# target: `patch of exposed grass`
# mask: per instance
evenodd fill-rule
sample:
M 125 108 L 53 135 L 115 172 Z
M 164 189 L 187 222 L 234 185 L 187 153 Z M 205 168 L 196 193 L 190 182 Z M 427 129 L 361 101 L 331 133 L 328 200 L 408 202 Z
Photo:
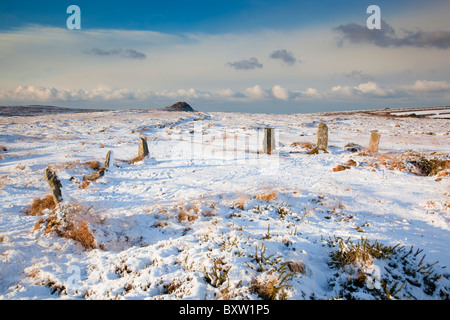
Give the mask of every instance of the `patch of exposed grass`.
M 450 169 L 450 164 L 449 155 L 443 154 L 439 155 L 435 153 L 427 154 L 421 154 L 411 151 L 400 154 L 388 153 L 375 156 L 375 161 L 369 164 L 369 166 L 376 167 L 382 166 L 392 170 L 406 171 L 421 176 L 434 176 L 439 174 L 446 170 Z M 358 155 L 367 156 L 364 152 Z
M 206 282 L 213 286 L 213 287 L 218 288 L 228 280 L 228 274 L 231 269 L 231 266 L 226 266 L 226 264 L 223 260 L 223 258 L 214 258 L 213 261 L 213 267 L 210 273 L 205 270 L 205 278 Z
M 60 208 L 54 207 L 49 215 L 45 219 L 41 218 L 34 226 L 33 231 L 40 229 L 45 223 L 45 230 L 44 234 L 54 232 L 59 236 L 64 238 L 71 239 L 82 245 L 84 249 L 94 249 L 98 248 L 93 234 L 89 227 L 89 223 L 94 220 L 89 213 L 91 208 L 86 209 L 79 204 L 73 204 L 69 205 L 66 205 Z
M 48 195 L 43 198 L 36 198 L 28 209 L 24 210 L 27 215 L 36 216 L 41 216 L 43 215 L 43 211 L 47 209 L 51 210 L 55 209 L 56 205 L 56 204 L 52 195 Z
M 94 160 L 92 161 L 88 161 L 85 163 L 86 167 L 86 168 L 95 170 L 99 170 L 101 167 L 101 166 L 100 162 Z
M 340 298 L 349 299 L 359 299 L 368 295 L 376 299 L 418 299 L 425 295 L 432 299 L 449 299 L 450 288 L 443 285 L 442 278 L 450 278 L 449 273 L 442 273 L 436 270 L 438 262 L 431 264 L 425 262 L 425 255 L 420 256 L 422 249 L 415 250 L 412 245 L 409 250 L 399 245 L 393 246 L 387 246 L 376 241 L 371 243 L 365 238 L 355 243 L 349 239 L 345 240 L 339 237 L 328 239 L 328 245 L 332 248 L 337 249 L 330 252 L 331 260 L 330 266 L 340 270 L 329 279 L 330 286 L 335 289 Z M 384 268 L 380 268 L 378 264 L 382 259 Z
M 133 164 L 141 161 L 145 158 L 142 156 L 137 156 L 128 162 L 130 163 L 128 164 Z
M 291 270 L 294 266 L 292 261 L 282 262 L 280 257 L 276 257 L 273 255 L 266 256 L 266 247 L 262 243 L 258 251 L 258 245 L 255 250 L 255 255 L 250 255 L 257 264 L 257 271 L 261 273 L 253 278 L 252 282 L 249 288 L 250 292 L 257 294 L 262 300 L 283 300 L 287 299 L 287 288 L 292 287 L 288 283 L 294 276 L 296 272 Z
M 268 202 L 272 200 L 274 200 L 278 197 L 276 192 L 274 191 L 265 191 L 267 192 L 257 194 L 256 199 L 258 200 L 262 200 Z

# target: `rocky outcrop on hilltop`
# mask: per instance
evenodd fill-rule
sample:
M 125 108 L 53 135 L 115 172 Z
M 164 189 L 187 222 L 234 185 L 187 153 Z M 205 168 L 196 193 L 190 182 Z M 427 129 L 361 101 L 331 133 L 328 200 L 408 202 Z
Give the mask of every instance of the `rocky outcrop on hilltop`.
M 193 109 L 188 103 L 184 102 L 178 102 L 170 106 L 158 109 L 164 111 L 179 111 L 190 112 L 194 112 L 197 111 Z

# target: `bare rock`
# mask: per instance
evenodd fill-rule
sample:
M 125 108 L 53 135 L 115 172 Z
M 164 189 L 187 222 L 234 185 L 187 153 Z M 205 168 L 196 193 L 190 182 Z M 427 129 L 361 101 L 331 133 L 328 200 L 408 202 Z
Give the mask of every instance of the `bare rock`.
M 162 111 L 177 111 L 192 112 L 196 112 L 188 103 L 184 102 L 178 102 L 170 106 L 158 109 Z
M 95 181 L 99 178 L 103 176 L 105 171 L 105 168 L 102 168 L 92 173 L 85 175 L 83 178 L 84 181 L 90 180 L 91 181 Z
M 369 144 L 369 152 L 374 152 L 374 153 L 378 152 L 378 148 L 381 135 L 375 132 L 372 132 Z
M 59 203 L 63 200 L 61 191 L 62 185 L 55 172 L 49 168 L 46 168 L 45 172 L 44 173 L 45 180 L 46 180 L 51 190 L 52 195 L 55 201 L 55 203 Z
M 328 137 L 328 129 L 327 125 L 323 123 L 319 123 L 317 133 L 317 146 L 318 150 L 320 150 L 327 151 Z
M 141 137 L 139 140 L 139 146 L 138 157 L 142 159 L 143 158 L 144 158 L 149 154 L 148 145 L 146 139 L 145 139 Z

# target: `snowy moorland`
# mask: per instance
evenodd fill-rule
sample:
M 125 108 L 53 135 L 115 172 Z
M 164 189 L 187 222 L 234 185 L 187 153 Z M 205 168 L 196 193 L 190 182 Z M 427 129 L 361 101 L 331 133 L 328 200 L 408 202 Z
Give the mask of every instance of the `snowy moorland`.
M 353 112 L 280 115 L 227 113 L 167 112 L 152 110 L 129 110 L 0 118 L 0 299 L 314 299 L 448 299 L 450 291 L 450 143 L 449 120 L 444 117 L 417 117 L 404 114 Z M 49 166 L 61 181 L 63 201 L 56 206 L 43 174 Z M 265 127 L 275 128 L 278 147 L 273 154 L 262 154 L 262 132 Z M 311 152 L 316 144 L 317 127 L 321 121 L 328 126 L 328 151 Z M 114 157 L 96 181 L 84 180 L 84 176 L 104 166 L 106 153 L 111 150 Z M 367 151 L 372 130 L 381 134 L 378 153 Z M 147 140 L 150 155 L 138 159 L 138 141 L 141 136 Z

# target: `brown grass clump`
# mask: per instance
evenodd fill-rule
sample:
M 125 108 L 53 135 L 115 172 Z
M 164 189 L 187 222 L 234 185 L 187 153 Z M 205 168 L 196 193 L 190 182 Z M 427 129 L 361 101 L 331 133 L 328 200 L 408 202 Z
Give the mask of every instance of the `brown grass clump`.
M 302 261 L 299 261 L 295 262 L 289 262 L 287 266 L 288 266 L 289 270 L 294 273 L 297 273 L 305 275 L 306 273 L 306 269 L 305 265 Z
M 47 195 L 44 199 L 35 198 L 29 209 L 25 210 L 27 215 L 36 216 L 42 216 L 45 209 L 49 209 L 51 210 L 55 209 L 56 205 L 56 204 L 52 195 Z
M 53 210 L 51 214 L 45 219 L 40 219 L 35 225 L 33 231 L 40 229 L 41 225 L 45 223 L 45 230 L 44 234 L 55 232 L 58 236 L 69 239 L 72 239 L 82 245 L 84 249 L 95 249 L 99 247 L 96 244 L 94 235 L 89 228 L 89 222 L 96 222 L 94 217 L 88 212 L 91 208 L 87 209 L 77 203 L 68 205 L 58 210 L 64 211 L 60 213 L 64 218 L 58 218 L 56 210 Z
M 392 170 L 406 171 L 421 176 L 432 176 L 437 175 L 450 168 L 450 160 L 446 160 L 440 159 L 435 153 L 427 154 L 421 154 L 413 152 L 406 152 L 401 154 L 383 154 L 375 157 L 375 161 L 369 164 L 369 166 L 377 167 L 382 166 Z M 441 155 L 441 158 L 448 157 L 448 155 Z
M 345 240 L 337 236 L 334 240 L 330 240 L 333 246 L 339 247 L 338 250 L 331 253 L 332 260 L 338 267 L 343 268 L 349 265 L 356 266 L 360 264 L 367 266 L 372 265 L 374 259 L 385 259 L 388 255 L 392 255 L 396 247 L 386 246 L 376 241 L 375 243 L 371 243 L 366 239 L 362 239 L 356 243 L 353 242 L 349 239 Z
M 419 158 L 421 159 L 416 159 L 408 160 L 409 163 L 415 166 L 416 170 L 416 174 L 427 176 L 431 176 L 436 175 L 442 171 L 450 168 L 450 160 L 428 159 L 424 157 Z
M 33 232 L 41 228 L 41 224 L 46 221 L 42 218 L 39 218 L 41 219 L 37 222 L 36 223 L 33 228 Z
M 141 156 L 136 156 L 136 157 L 131 160 L 130 160 L 129 164 L 133 164 L 141 161 L 145 158 Z
M 294 147 L 301 147 L 303 149 L 313 149 L 315 145 L 310 142 L 294 142 L 289 146 Z
M 98 248 L 94 237 L 92 233 L 89 229 L 89 225 L 87 221 L 83 220 L 84 221 L 78 221 L 69 223 L 65 228 L 63 235 L 66 238 L 72 239 L 77 242 L 81 244 L 85 249 L 94 249 Z
M 90 185 L 90 181 L 86 180 L 82 180 L 84 181 L 80 184 L 80 187 L 81 189 L 85 189 Z
M 339 165 L 332 169 L 333 171 L 334 172 L 343 171 L 347 169 L 350 169 L 350 166 Z
M 91 249 L 95 249 L 99 247 L 96 244 L 94 235 L 89 228 L 89 222 L 99 222 L 98 219 L 91 214 L 89 212 L 92 207 L 86 208 L 79 203 L 75 203 L 68 206 L 64 208 L 65 214 L 65 220 L 61 226 L 56 230 L 59 236 L 66 238 L 71 239 L 81 244 L 86 250 Z
M 186 210 L 181 210 L 178 215 L 178 221 L 180 222 L 188 220 L 189 221 L 195 221 L 199 216 L 195 214 L 190 214 L 185 211 Z
M 317 147 L 314 147 L 313 149 L 307 152 L 307 154 L 319 154 L 319 151 Z
M 269 191 L 265 193 L 259 193 L 256 197 L 257 200 L 265 200 L 263 201 L 269 202 L 271 200 L 277 199 L 277 193 L 274 191 Z
M 86 167 L 89 169 L 98 170 L 102 167 L 101 166 L 100 162 L 96 161 L 87 161 L 86 163 Z
M 239 208 L 240 210 L 244 210 L 244 207 L 246 203 L 249 199 L 249 198 L 242 194 L 238 194 L 239 198 L 236 202 L 234 206 L 234 208 Z
M 166 221 L 159 221 L 152 226 L 155 227 L 164 228 L 168 226 L 170 224 Z
M 286 300 L 286 293 L 283 286 L 280 282 L 279 278 L 274 274 L 263 274 L 258 277 L 254 278 L 250 286 L 250 292 L 257 294 L 261 299 L 266 300 Z
M 359 145 L 354 143 L 349 143 L 344 146 L 344 150 L 351 152 L 360 152 L 362 149 L 363 148 Z

